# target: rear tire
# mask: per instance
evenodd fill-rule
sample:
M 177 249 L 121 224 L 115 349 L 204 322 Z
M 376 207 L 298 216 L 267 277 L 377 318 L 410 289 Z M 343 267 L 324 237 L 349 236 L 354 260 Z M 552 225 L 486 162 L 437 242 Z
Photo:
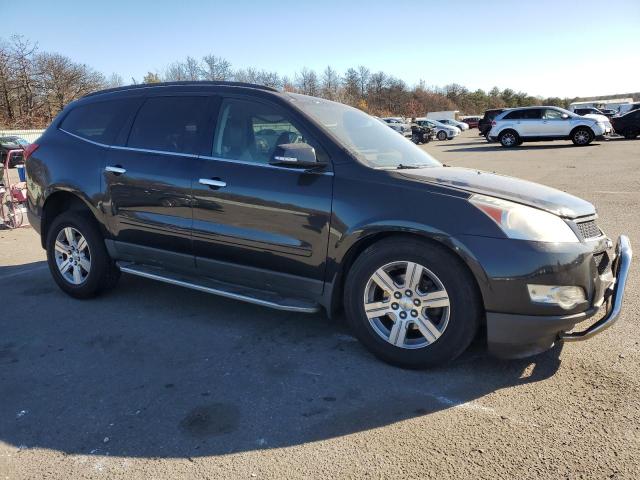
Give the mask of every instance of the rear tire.
M 518 133 L 513 130 L 506 130 L 501 132 L 498 139 L 503 148 L 512 148 L 522 143 Z
M 579 146 L 585 146 L 590 144 L 593 140 L 595 136 L 593 132 L 590 128 L 586 127 L 578 127 L 571 132 L 571 139 L 574 145 Z
M 69 295 L 75 298 L 83 299 L 92 297 L 103 291 L 114 287 L 119 279 L 120 271 L 107 252 L 103 237 L 94 219 L 87 213 L 70 211 L 62 214 L 54 219 L 48 231 L 46 242 L 47 259 L 49 268 L 54 279 L 60 288 Z
M 344 302 L 347 321 L 354 334 L 374 355 L 393 365 L 410 368 L 423 368 L 444 364 L 456 358 L 469 346 L 477 331 L 482 314 L 482 304 L 474 279 L 458 258 L 444 247 L 418 240 L 397 237 L 381 241 L 367 248 L 357 259 L 349 271 L 344 292 Z M 395 284 L 386 288 L 380 288 L 378 272 L 395 268 L 398 273 L 389 273 Z M 423 268 L 410 270 L 409 265 L 416 265 Z M 406 280 L 408 275 L 418 281 Z M 409 271 L 420 273 L 416 275 L 410 275 Z M 418 302 L 415 308 L 412 302 Z M 402 330 L 402 339 L 398 334 Z

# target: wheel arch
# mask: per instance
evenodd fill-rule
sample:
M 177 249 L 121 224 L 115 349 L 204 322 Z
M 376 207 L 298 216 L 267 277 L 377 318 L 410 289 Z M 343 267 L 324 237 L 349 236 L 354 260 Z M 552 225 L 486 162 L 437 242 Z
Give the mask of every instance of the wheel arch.
M 484 288 L 488 283 L 488 276 L 478 261 L 463 244 L 449 236 L 430 232 L 418 231 L 411 231 L 399 229 L 391 229 L 381 231 L 371 232 L 360 237 L 350 246 L 342 257 L 335 260 L 340 266 L 336 271 L 334 277 L 328 284 L 325 293 L 325 307 L 329 316 L 332 316 L 342 308 L 345 282 L 351 267 L 360 254 L 372 245 L 382 240 L 391 238 L 419 240 L 427 245 L 431 244 L 447 250 L 457 258 L 473 280 L 474 286 L 483 304 L 483 310 L 487 293 Z
M 42 206 L 41 229 L 41 242 L 42 248 L 45 248 L 46 240 L 49 228 L 54 219 L 62 213 L 70 210 L 75 211 L 88 213 L 96 220 L 96 212 L 94 208 L 88 200 L 84 198 L 79 194 L 70 190 L 60 189 L 52 192 L 47 196 Z

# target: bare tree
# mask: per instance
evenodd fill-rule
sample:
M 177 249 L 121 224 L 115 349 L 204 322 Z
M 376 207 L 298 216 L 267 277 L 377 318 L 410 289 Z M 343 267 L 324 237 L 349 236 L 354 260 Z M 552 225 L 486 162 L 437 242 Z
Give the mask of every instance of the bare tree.
M 367 89 L 369 83 L 370 75 L 370 70 L 364 66 L 358 66 L 358 80 L 360 92 L 360 96 L 364 98 L 366 97 Z
M 314 96 L 318 95 L 319 91 L 319 84 L 318 80 L 317 75 L 314 70 L 309 69 L 305 66 L 296 77 L 296 85 L 299 91 L 304 94 Z
M 217 81 L 222 81 L 231 79 L 233 75 L 231 68 L 231 63 L 222 57 L 218 57 L 212 54 L 204 56 L 203 59 L 202 78 L 206 80 Z
M 338 73 L 331 66 L 327 66 L 322 74 L 321 87 L 321 95 L 325 98 L 332 100 L 336 100 L 338 96 L 338 91 L 340 84 L 340 79 Z

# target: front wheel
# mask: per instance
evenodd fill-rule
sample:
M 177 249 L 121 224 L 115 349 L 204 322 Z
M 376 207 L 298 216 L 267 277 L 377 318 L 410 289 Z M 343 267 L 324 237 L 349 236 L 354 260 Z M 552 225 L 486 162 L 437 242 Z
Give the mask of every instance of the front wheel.
M 119 277 L 120 271 L 114 263 L 107 252 L 103 238 L 94 220 L 87 214 L 72 211 L 62 214 L 54 219 L 48 231 L 46 243 L 47 259 L 49 268 L 55 281 L 64 292 L 75 298 L 88 298 L 94 296 L 101 291 L 114 287 Z
M 417 240 L 396 238 L 382 241 L 371 246 L 360 255 L 349 272 L 344 295 L 344 302 L 348 322 L 355 335 L 374 354 L 388 363 L 408 368 L 420 368 L 438 365 L 451 361 L 463 352 L 471 342 L 478 328 L 482 310 L 480 298 L 473 278 L 458 258 L 443 247 Z
M 624 137 L 627 139 L 633 139 L 637 138 L 640 133 L 640 129 L 634 129 L 633 127 L 629 127 L 625 129 L 624 133 Z
M 447 133 L 443 131 L 439 131 L 437 134 L 437 138 L 442 141 L 447 139 Z
M 571 139 L 574 145 L 579 146 L 585 146 L 589 144 L 593 141 L 594 137 L 593 132 L 589 128 L 585 127 L 579 127 L 572 132 Z

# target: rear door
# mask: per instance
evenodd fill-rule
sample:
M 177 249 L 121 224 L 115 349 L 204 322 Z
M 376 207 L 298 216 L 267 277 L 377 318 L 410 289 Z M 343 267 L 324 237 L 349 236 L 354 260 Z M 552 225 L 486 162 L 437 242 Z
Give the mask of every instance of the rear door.
M 544 136 L 544 131 L 542 121 L 542 109 L 523 109 L 519 111 L 521 116 L 518 120 L 518 129 L 522 137 L 537 137 Z
M 296 112 L 261 98 L 239 96 L 224 98 L 214 113 L 210 154 L 201 158 L 197 174 L 193 177 L 194 195 L 194 251 L 199 272 L 223 281 L 301 296 L 321 294 L 323 286 L 332 201 L 333 175 L 328 157 L 323 148 L 304 126 L 304 121 Z M 310 171 L 270 165 L 277 145 L 304 142 L 313 145 L 319 158 L 329 162 L 326 168 Z
M 116 243 L 117 254 L 121 258 L 130 258 L 147 263 L 161 262 L 165 266 L 193 268 L 194 264 L 191 239 L 192 213 L 191 203 L 192 197 L 191 182 L 198 164 L 197 159 L 198 148 L 203 132 L 209 97 L 188 94 L 168 96 L 150 96 L 145 99 L 134 120 L 128 138 L 121 145 L 112 147 L 107 155 L 103 174 L 105 198 L 104 202 L 108 215 L 109 226 Z

